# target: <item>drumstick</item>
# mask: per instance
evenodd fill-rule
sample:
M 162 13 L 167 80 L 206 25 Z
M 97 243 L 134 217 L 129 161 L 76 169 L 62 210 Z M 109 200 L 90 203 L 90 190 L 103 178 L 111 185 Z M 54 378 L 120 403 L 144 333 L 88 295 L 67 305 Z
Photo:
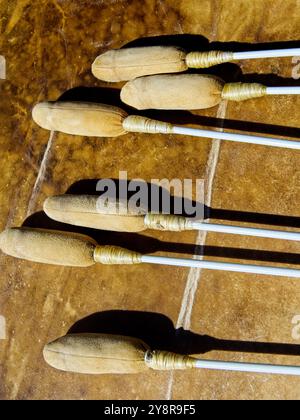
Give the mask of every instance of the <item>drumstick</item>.
M 0 249 L 6 254 L 18 258 L 35 262 L 77 267 L 87 267 L 99 263 L 107 265 L 134 264 L 146 263 L 182 267 L 190 267 L 214 270 L 278 276 L 296 278 L 300 278 L 300 270 L 278 267 L 240 264 L 189 259 L 165 257 L 149 255 L 145 255 L 129 250 L 115 246 L 105 245 L 99 245 L 92 239 L 86 236 L 72 233 L 26 228 L 14 228 L 3 231 L 0 236 Z
M 115 137 L 123 135 L 129 132 L 136 132 L 154 134 L 178 134 L 204 138 L 210 138 L 238 142 L 293 149 L 300 150 L 300 142 L 268 137 L 230 133 L 226 133 L 218 131 L 206 130 L 176 126 L 169 123 L 154 120 L 139 116 L 128 116 L 122 109 L 107 105 L 91 103 L 71 102 L 44 102 L 36 105 L 33 109 L 32 113 L 34 121 L 40 126 L 45 129 L 57 131 L 73 135 L 89 136 L 96 137 Z
M 180 48 L 167 46 L 154 46 L 150 47 L 127 48 L 108 51 L 96 58 L 92 66 L 92 71 L 95 77 L 101 80 L 111 82 L 115 82 L 131 80 L 138 77 L 155 74 L 184 72 L 190 68 L 207 68 L 216 65 L 237 60 L 282 57 L 289 57 L 300 56 L 300 48 L 258 51 L 242 52 L 227 52 L 219 51 L 197 52 L 187 53 Z
M 123 102 L 139 110 L 149 109 L 172 110 L 193 110 L 210 108 L 219 104 L 221 100 L 240 101 L 272 95 L 300 95 L 300 86 L 282 87 L 267 87 L 261 84 L 255 83 L 226 83 L 217 77 L 209 75 L 187 74 L 182 75 L 169 75 L 147 76 L 138 78 L 127 82 L 121 91 L 121 98 Z
M 181 216 L 164 214 L 153 214 L 136 210 L 128 208 L 128 203 L 124 200 L 110 200 L 107 204 L 106 199 L 93 195 L 71 195 L 67 194 L 63 195 L 50 197 L 44 202 L 44 210 L 47 215 L 54 220 L 73 225 L 86 227 L 103 230 L 126 232 L 139 232 L 149 229 L 168 231 L 200 230 L 210 232 L 215 232 L 258 237 L 278 239 L 296 241 L 300 241 L 300 233 L 296 232 L 289 232 L 277 230 L 260 229 L 209 223 L 198 221 Z
M 180 370 L 185 370 L 193 368 L 215 370 L 270 374 L 291 375 L 300 376 L 300 366 L 283 366 L 267 364 L 216 361 L 214 360 L 201 360 L 191 356 L 182 355 L 166 351 L 156 350 L 151 350 L 149 346 L 140 339 L 123 336 L 107 334 L 70 334 L 46 345 L 43 352 L 45 361 L 52 367 L 62 371 L 83 374 L 90 374 L 94 375 L 107 374 L 135 374 L 145 372 L 152 369 L 161 371 Z

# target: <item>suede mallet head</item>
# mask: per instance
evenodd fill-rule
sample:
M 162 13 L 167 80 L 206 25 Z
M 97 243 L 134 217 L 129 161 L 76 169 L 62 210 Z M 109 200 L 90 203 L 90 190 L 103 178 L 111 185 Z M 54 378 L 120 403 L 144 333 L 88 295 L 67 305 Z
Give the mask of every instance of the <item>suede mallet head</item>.
M 52 231 L 42 229 L 22 228 L 12 228 L 4 231 L 0 234 L 0 246 L 2 251 L 6 254 L 17 258 L 41 263 L 68 266 L 87 267 L 95 264 L 94 257 L 94 253 L 97 243 L 92 239 L 84 235 L 66 232 Z

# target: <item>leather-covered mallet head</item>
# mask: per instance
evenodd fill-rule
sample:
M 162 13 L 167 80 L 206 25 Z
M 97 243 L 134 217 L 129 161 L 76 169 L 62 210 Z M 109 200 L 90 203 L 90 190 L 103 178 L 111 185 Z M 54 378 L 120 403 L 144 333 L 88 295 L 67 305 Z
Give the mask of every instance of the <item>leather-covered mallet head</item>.
M 145 355 L 149 348 L 145 343 L 140 340 L 132 338 L 120 336 L 104 334 L 72 334 L 61 338 L 45 346 L 43 354 L 46 362 L 51 366 L 62 371 L 86 374 L 116 374 L 139 373 L 149 370 L 145 363 Z
M 210 75 L 186 74 L 182 75 L 168 75 L 148 76 L 137 78 L 126 83 L 121 92 L 121 98 L 123 102 L 139 110 L 150 109 L 159 109 L 164 110 L 168 109 L 179 110 L 192 110 L 210 108 L 220 104 L 222 97 L 222 93 L 225 83 L 220 79 Z
M 62 195 L 47 198 L 44 204 L 44 211 L 51 219 L 78 226 L 82 226 L 96 229 L 117 231 L 124 232 L 139 232 L 145 230 L 144 217 L 146 213 L 146 209 L 137 209 L 130 206 L 126 200 L 105 200 L 98 196 L 86 195 Z
M 44 212 L 52 219 L 64 223 L 96 229 L 124 232 L 140 232 L 148 229 L 172 231 L 194 230 L 193 225 L 186 217 L 174 215 L 154 214 L 148 213 L 146 208 L 141 207 L 137 208 L 128 201 L 120 199 L 114 199 L 106 200 L 105 198 L 91 195 L 65 195 L 48 197 L 44 203 Z
M 173 73 L 186 71 L 188 67 L 185 60 L 186 56 L 185 52 L 179 48 L 175 47 L 152 46 L 154 47 L 149 47 L 127 48 L 108 51 L 96 58 L 92 66 L 92 72 L 96 78 L 106 81 L 111 82 L 127 81 L 145 75 L 167 73 Z
M 122 109 L 108 105 L 91 103 L 71 102 L 43 102 L 35 105 L 32 112 L 33 120 L 41 127 L 52 131 L 59 131 L 68 134 L 96 137 L 115 137 L 120 136 L 126 133 L 122 124 L 127 115 Z
M 43 352 L 45 361 L 51 366 L 59 370 L 70 372 L 86 374 L 131 374 L 144 372 L 150 369 L 159 370 L 189 369 L 195 367 L 197 362 L 194 358 L 160 350 L 151 351 L 148 345 L 139 339 L 130 337 L 106 334 L 72 334 L 61 338 L 51 343 L 46 345 Z
M 87 267 L 95 264 L 94 257 L 94 253 L 97 243 L 92 239 L 84 235 L 79 234 L 28 228 L 13 228 L 3 231 L 0 235 L 0 248 L 6 254 L 18 258 L 41 263 L 68 266 Z
M 159 133 L 168 134 L 173 132 L 172 124 L 134 115 L 128 116 L 122 109 L 102 104 L 73 102 L 43 102 L 34 106 L 32 114 L 34 121 L 41 127 L 45 129 L 62 132 L 67 134 L 100 137 L 117 137 L 130 132 L 136 132 L 157 134 Z
M 17 258 L 39 263 L 59 265 L 75 267 L 88 267 L 98 263 L 109 265 L 122 264 L 141 264 L 143 255 L 137 252 L 115 246 L 107 245 L 99 245 L 91 238 L 87 236 L 75 233 L 54 231 L 41 229 L 25 228 L 14 228 L 5 230 L 0 236 L 0 248 L 6 254 Z

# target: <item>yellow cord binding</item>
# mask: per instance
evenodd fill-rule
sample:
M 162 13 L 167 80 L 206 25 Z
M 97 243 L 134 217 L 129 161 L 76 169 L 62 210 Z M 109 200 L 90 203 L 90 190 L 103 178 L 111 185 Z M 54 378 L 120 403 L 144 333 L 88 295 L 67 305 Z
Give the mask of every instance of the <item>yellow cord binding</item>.
M 233 61 L 235 55 L 231 52 L 215 51 L 211 51 L 209 52 L 192 52 L 187 54 L 186 59 L 186 63 L 189 68 L 208 68 L 220 64 L 228 62 Z
M 224 86 L 222 93 L 222 99 L 233 101 L 242 101 L 254 98 L 265 97 L 267 93 L 267 89 L 265 85 L 254 83 L 229 83 Z
M 146 365 L 152 369 L 157 370 L 181 370 L 190 369 L 196 367 L 197 360 L 189 356 L 186 356 L 164 351 L 147 351 L 145 357 L 145 361 Z
M 97 246 L 94 251 L 94 258 L 95 262 L 96 262 L 108 265 L 133 264 L 137 264 L 141 263 L 142 254 L 119 247 L 113 246 Z
M 145 216 L 144 221 L 145 226 L 150 229 L 166 231 L 177 231 L 194 230 L 190 223 L 189 220 L 184 217 L 180 216 L 173 215 L 153 214 L 150 213 Z
M 170 134 L 173 132 L 173 128 L 172 124 L 159 121 L 139 116 L 130 116 L 125 118 L 123 122 L 123 128 L 128 132 L 135 132 L 155 134 L 161 133 L 164 134 Z

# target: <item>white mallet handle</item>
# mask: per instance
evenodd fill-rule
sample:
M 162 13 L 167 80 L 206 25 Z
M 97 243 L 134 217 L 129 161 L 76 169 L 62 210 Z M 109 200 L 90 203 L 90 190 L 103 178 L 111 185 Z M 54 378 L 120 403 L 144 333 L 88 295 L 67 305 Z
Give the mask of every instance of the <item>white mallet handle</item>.
M 300 150 L 300 142 L 296 141 L 285 140 L 277 138 L 256 136 L 250 135 L 244 135 L 231 133 L 227 133 L 214 131 L 197 129 L 183 127 L 173 126 L 173 133 L 175 134 L 186 135 L 190 136 L 206 138 L 211 138 L 235 142 L 253 144 L 291 149 Z
M 242 372 L 256 373 L 265 374 L 288 375 L 295 376 L 300 376 L 300 366 L 286 366 L 263 364 L 256 364 L 236 362 L 209 361 L 204 360 L 197 360 L 196 364 L 196 368 L 202 369 L 217 370 L 227 371 Z
M 208 261 L 188 259 L 165 257 L 144 255 L 140 257 L 140 262 L 145 263 L 165 265 L 174 266 L 199 268 L 213 270 L 246 273 L 264 275 L 280 276 L 283 277 L 300 278 L 300 270 L 276 267 L 252 265 L 232 263 L 228 263 L 212 261 Z
M 256 59 L 259 58 L 272 58 L 289 57 L 300 56 L 300 48 L 296 48 L 292 49 L 285 49 L 269 50 L 253 51 L 243 52 L 239 52 L 233 53 L 234 60 Z

